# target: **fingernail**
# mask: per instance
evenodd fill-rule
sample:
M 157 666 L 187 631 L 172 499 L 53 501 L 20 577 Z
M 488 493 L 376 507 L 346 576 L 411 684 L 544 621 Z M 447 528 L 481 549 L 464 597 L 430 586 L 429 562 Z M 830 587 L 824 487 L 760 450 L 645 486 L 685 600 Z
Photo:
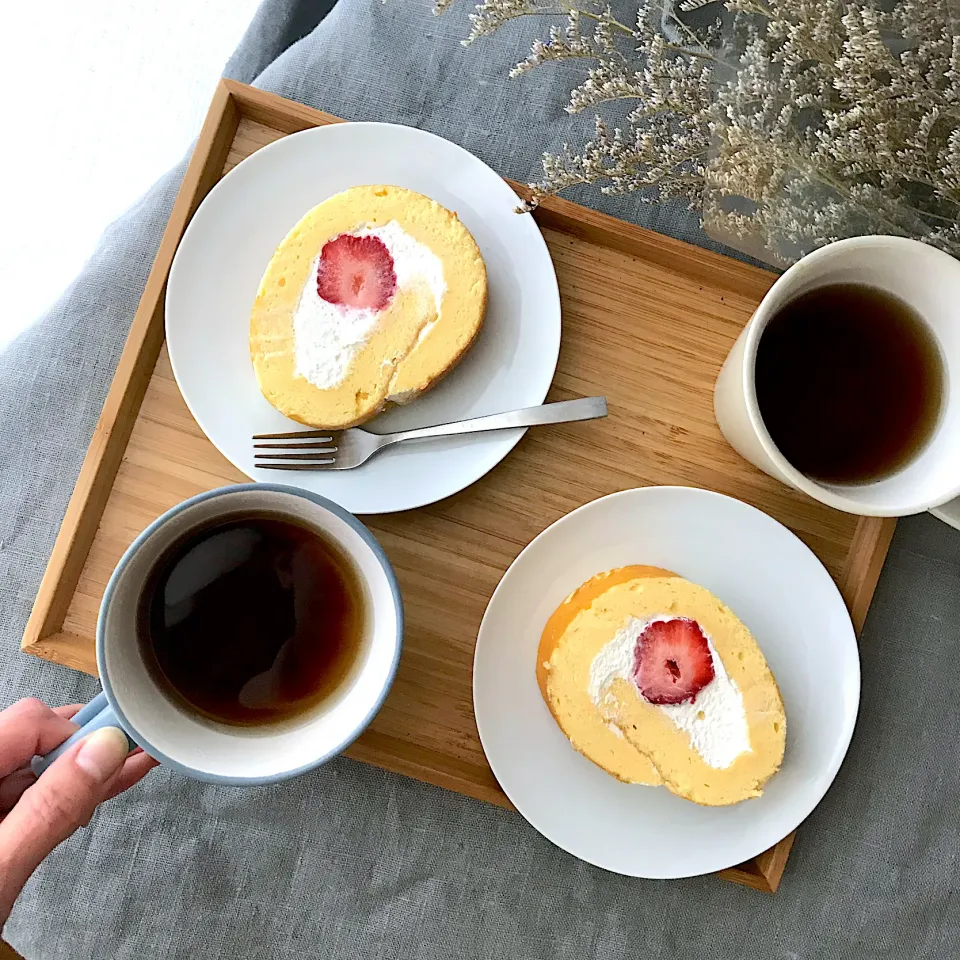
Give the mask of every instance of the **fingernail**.
M 84 739 L 80 749 L 76 756 L 76 763 L 94 778 L 102 782 L 108 780 L 122 765 L 128 753 L 128 741 L 122 730 L 112 725 L 97 730 Z

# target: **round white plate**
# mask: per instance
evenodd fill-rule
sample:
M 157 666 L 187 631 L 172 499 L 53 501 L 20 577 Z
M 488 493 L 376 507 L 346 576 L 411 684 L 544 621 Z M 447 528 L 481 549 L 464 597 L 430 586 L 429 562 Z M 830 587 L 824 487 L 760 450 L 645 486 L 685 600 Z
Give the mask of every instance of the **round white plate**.
M 380 123 L 346 123 L 316 128 L 283 138 L 255 152 L 222 179 L 204 199 L 183 236 L 170 273 L 166 296 L 166 337 L 174 373 L 188 407 L 207 436 L 236 467 L 255 480 L 291 482 L 328 497 L 356 514 L 383 513 L 419 507 L 460 491 L 492 469 L 519 442 L 523 429 L 392 447 L 358 469 L 340 472 L 278 472 L 254 468 L 251 435 L 302 428 L 276 411 L 260 394 L 250 360 L 248 341 L 250 310 L 267 263 L 290 228 L 315 204 L 353 185 L 374 183 L 394 184 L 421 192 L 457 213 L 480 247 L 488 272 L 489 303 L 481 334 L 460 365 L 432 391 L 375 419 L 370 429 L 383 432 L 463 419 L 538 404 L 544 400 L 555 370 L 560 342 L 560 303 L 553 263 L 532 216 L 516 214 L 517 196 L 491 168 L 455 144 L 414 128 Z
M 859 700 L 860 676 L 857 646 L 850 618 L 836 586 L 816 556 L 789 530 L 757 509 L 719 494 L 693 488 L 654 487 L 624 491 L 589 503 L 556 522 L 528 545 L 507 571 L 491 599 L 480 628 L 474 664 L 474 708 L 484 751 L 501 786 L 522 815 L 552 842 L 585 861 L 621 874 L 649 878 L 677 878 L 716 871 L 750 859 L 786 836 L 812 811 L 831 783 L 846 752 L 853 731 Z M 786 756 L 781 770 L 769 781 L 761 798 L 722 808 L 702 807 L 671 794 L 665 788 L 622 784 L 575 751 L 557 726 L 541 698 L 535 678 L 535 658 L 541 631 L 550 614 L 576 587 L 599 572 L 630 564 L 649 564 L 667 568 L 713 591 L 738 614 L 755 636 L 780 686 L 787 717 Z

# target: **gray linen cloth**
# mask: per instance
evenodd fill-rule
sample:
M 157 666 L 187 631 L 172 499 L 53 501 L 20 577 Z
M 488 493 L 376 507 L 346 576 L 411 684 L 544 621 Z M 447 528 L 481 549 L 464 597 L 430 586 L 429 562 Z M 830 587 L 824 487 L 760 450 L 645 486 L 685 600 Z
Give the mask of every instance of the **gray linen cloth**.
M 954 890 L 960 869 L 957 810 L 960 769 L 960 536 L 928 516 L 901 522 L 863 636 L 863 698 L 857 733 L 835 785 L 801 830 L 779 893 L 774 898 L 709 877 L 673 882 L 629 880 L 583 864 L 552 846 L 517 815 L 342 758 L 290 783 L 244 791 L 202 785 L 162 769 L 99 811 L 91 824 L 59 848 L 30 881 L 4 933 L 27 958 L 419 958 L 697 958 L 701 960 L 953 957 L 957 952 L 960 905 Z M 267 0 L 227 72 L 346 118 L 398 121 L 431 130 L 464 145 L 504 174 L 523 180 L 537 176 L 540 152 L 578 138 L 583 122 L 561 111 L 577 67 L 565 63 L 510 82 L 504 75 L 544 25 L 526 20 L 465 51 L 456 42 L 467 33 L 465 6 L 435 20 L 426 0 L 342 0 L 321 23 L 324 7 L 304 0 Z M 57 307 L 0 358 L 0 704 L 34 693 L 53 703 L 85 700 L 97 690 L 93 680 L 19 653 L 18 641 L 183 171 L 178 169 L 158 184 L 137 207 L 107 231 L 99 251 Z M 588 194 L 577 199 L 663 232 L 709 246 L 693 217 L 681 210 Z

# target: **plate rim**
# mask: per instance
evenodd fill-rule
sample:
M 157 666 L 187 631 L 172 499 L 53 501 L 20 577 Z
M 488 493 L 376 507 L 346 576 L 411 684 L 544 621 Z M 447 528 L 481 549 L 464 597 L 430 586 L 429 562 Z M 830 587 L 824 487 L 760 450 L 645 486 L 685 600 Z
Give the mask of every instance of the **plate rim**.
M 290 148 L 285 144 L 321 136 L 342 135 L 333 132 L 357 127 L 410 131 L 416 136 L 437 141 L 464 154 L 492 174 L 511 198 L 519 204 L 521 199 L 503 177 L 483 160 L 456 142 L 426 130 L 407 124 L 378 121 L 344 121 L 321 124 L 280 136 L 242 159 L 209 189 L 191 216 L 178 243 L 167 277 L 164 301 L 164 340 L 175 382 L 188 410 L 206 438 L 231 465 L 252 482 L 277 483 L 276 479 L 256 470 L 251 473 L 218 443 L 204 425 L 184 387 L 170 336 L 171 288 L 176 286 L 179 266 L 184 261 L 181 254 L 205 205 L 232 176 L 258 157 Z M 496 468 L 513 450 L 526 433 L 528 428 L 499 431 L 497 450 L 468 472 L 468 477 L 438 495 L 433 493 L 411 497 L 400 505 L 357 508 L 350 504 L 351 512 L 366 516 L 384 515 L 418 509 L 446 499 L 470 487 Z M 555 264 L 539 224 L 528 214 L 535 230 L 531 240 L 544 254 L 550 269 L 550 299 L 546 306 L 553 318 L 553 346 L 544 369 L 550 368 L 542 392 L 538 389 L 533 394 L 537 399 L 526 405 L 534 406 L 545 402 L 556 375 L 562 341 L 562 308 Z M 332 491 L 323 491 L 304 486 L 300 488 L 337 500 Z M 541 359 L 547 351 L 537 350 Z M 295 479 L 290 484 L 300 487 Z
M 478 628 L 474 652 L 471 688 L 475 720 L 484 755 L 498 784 L 510 802 L 527 823 L 552 844 L 576 859 L 612 873 L 637 879 L 676 880 L 717 873 L 754 859 L 779 843 L 799 827 L 819 805 L 832 785 L 848 753 L 859 714 L 862 691 L 862 668 L 856 632 L 846 603 L 834 579 L 816 553 L 787 526 L 763 510 L 737 498 L 710 489 L 680 484 L 653 485 L 615 491 L 586 502 L 558 518 L 525 545 L 502 575 L 489 600 Z M 786 532 L 815 562 L 824 572 L 840 602 L 853 652 L 853 676 L 856 686 L 856 696 L 846 716 L 837 741 L 842 748 L 837 752 L 835 762 L 827 766 L 823 788 L 812 802 L 773 844 L 763 844 L 748 848 L 746 853 L 729 862 L 699 870 L 666 870 L 656 873 L 625 872 L 574 852 L 543 831 L 525 812 L 526 802 L 521 806 L 501 779 L 484 739 L 484 721 L 479 717 L 477 690 L 477 663 L 479 658 L 480 640 L 492 608 L 502 587 L 521 559 L 539 541 L 574 516 L 603 502 L 655 492 L 691 492 L 736 504 L 760 515 Z

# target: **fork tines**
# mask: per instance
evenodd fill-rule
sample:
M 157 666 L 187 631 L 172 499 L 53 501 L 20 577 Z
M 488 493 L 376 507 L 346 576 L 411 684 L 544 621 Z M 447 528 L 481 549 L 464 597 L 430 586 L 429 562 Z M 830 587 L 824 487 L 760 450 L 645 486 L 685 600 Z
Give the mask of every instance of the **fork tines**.
M 309 470 L 334 463 L 340 431 L 306 430 L 285 433 L 254 435 L 253 441 L 274 440 L 295 440 L 312 442 L 288 443 L 253 443 L 255 449 L 274 450 L 285 451 L 280 453 L 255 453 L 255 465 L 263 469 L 286 470 Z M 265 461 L 289 461 L 275 463 Z
M 340 431 L 333 431 L 316 429 L 314 430 L 302 430 L 290 432 L 256 435 L 253 436 L 252 440 L 267 440 L 296 439 L 305 440 L 310 439 L 332 441 L 338 436 Z

